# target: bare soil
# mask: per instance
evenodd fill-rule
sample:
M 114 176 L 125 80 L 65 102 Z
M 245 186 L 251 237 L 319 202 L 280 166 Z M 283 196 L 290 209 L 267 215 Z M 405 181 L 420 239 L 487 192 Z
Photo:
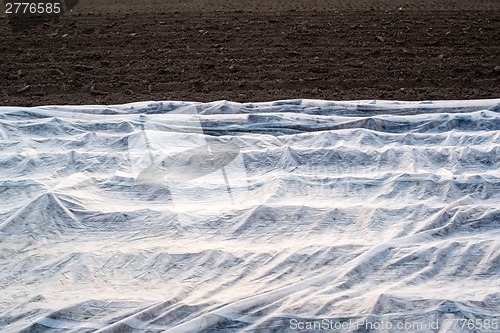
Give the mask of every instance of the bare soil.
M 376 0 L 334 1 L 321 0 L 255 1 L 234 0 L 230 1 L 214 0 L 166 1 L 161 0 L 123 1 L 87 0 L 79 3 L 72 12 L 58 18 L 13 28 L 6 17 L 0 18 L 0 105 L 99 104 L 114 104 L 148 100 L 183 100 L 196 101 L 231 100 L 240 102 L 300 98 L 343 100 L 364 99 L 387 99 L 410 100 L 500 98 L 500 0 L 380 1 Z

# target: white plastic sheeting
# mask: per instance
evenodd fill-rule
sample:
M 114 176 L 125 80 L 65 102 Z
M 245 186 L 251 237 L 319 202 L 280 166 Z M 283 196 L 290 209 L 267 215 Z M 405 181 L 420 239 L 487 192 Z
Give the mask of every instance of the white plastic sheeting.
M 500 318 L 500 99 L 490 100 L 424 102 L 287 100 L 267 103 L 234 103 L 148 102 L 114 106 L 51 106 L 30 108 L 0 107 L 0 332 L 85 332 L 89 331 L 132 332 L 282 332 L 317 329 L 344 332 L 382 331 L 387 332 L 497 332 Z

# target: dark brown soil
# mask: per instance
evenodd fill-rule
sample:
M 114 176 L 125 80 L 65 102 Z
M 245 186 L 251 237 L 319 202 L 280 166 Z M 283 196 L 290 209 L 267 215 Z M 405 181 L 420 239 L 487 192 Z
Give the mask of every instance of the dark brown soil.
M 73 11 L 59 18 L 14 31 L 6 18 L 0 18 L 0 105 L 95 104 L 113 104 L 149 100 L 179 100 L 210 101 L 223 99 L 244 102 L 299 98 L 343 100 L 362 99 L 387 99 L 410 100 L 500 98 L 500 0 L 383 1 L 371 0 L 344 1 L 340 0 L 234 1 L 215 0 L 167 1 L 160 0 L 122 1 L 86 0 L 81 2 Z

